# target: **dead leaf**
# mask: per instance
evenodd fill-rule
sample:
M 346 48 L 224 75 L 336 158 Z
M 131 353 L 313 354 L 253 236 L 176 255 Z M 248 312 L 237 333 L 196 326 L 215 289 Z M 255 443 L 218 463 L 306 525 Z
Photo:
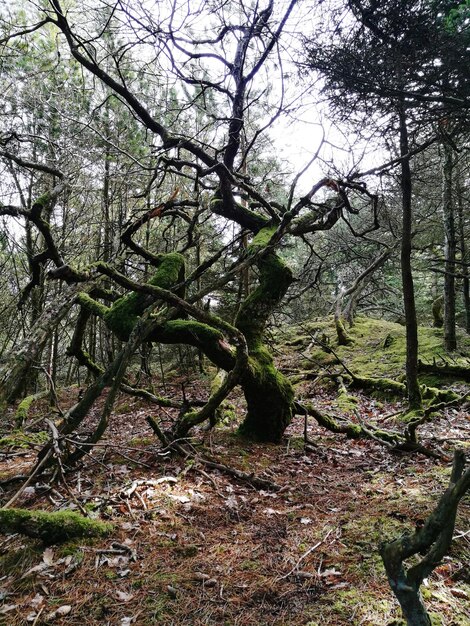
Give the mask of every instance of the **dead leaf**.
M 470 599 L 470 595 L 465 591 L 463 589 L 455 588 L 451 588 L 450 591 L 453 596 L 462 599 L 466 599 L 466 600 Z
M 72 611 L 72 607 L 69 605 L 63 605 L 52 612 L 46 615 L 45 619 L 46 623 L 47 621 L 51 621 L 57 618 L 58 617 L 62 617 L 67 615 Z
M 49 566 L 45 563 L 43 562 L 31 568 L 22 575 L 20 579 L 21 580 L 25 579 L 25 578 L 34 573 L 38 573 L 47 569 L 48 567 Z
M 53 549 L 49 547 L 44 550 L 43 557 L 43 561 L 46 565 L 51 566 L 54 562 L 54 553 Z
M 31 606 L 35 608 L 36 609 L 40 607 L 44 602 L 44 596 L 38 593 L 36 593 L 36 594 L 32 600 L 31 601 Z
M 120 601 L 124 602 L 128 602 L 134 598 L 134 594 L 132 594 L 120 591 L 121 590 L 116 590 L 115 595 L 116 598 Z

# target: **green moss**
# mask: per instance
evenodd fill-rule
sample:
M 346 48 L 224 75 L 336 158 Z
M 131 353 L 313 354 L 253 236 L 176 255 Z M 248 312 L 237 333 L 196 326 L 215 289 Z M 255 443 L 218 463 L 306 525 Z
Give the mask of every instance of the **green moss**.
M 194 346 L 204 352 L 209 359 L 220 367 L 227 371 L 233 368 L 235 361 L 235 348 L 231 347 L 226 341 L 222 332 L 210 326 L 203 323 L 190 320 L 172 320 L 156 327 L 150 337 L 151 340 L 163 343 L 175 344 L 180 343 Z
M 249 251 L 256 252 L 265 248 L 269 245 L 271 239 L 276 232 L 278 227 L 277 224 L 272 224 L 263 228 L 256 234 L 251 243 L 249 247 Z
M 292 406 L 294 398 L 294 390 L 289 380 L 275 368 L 272 357 L 269 352 L 264 346 L 258 345 L 257 350 L 250 352 L 248 371 L 242 378 L 243 389 L 248 406 L 248 411 L 244 421 L 238 430 L 241 435 L 260 441 L 279 441 L 292 418 Z
M 33 433 L 25 433 L 21 431 L 13 431 L 11 434 L 0 439 L 0 446 L 7 448 L 19 448 L 24 449 L 29 448 L 34 445 L 40 445 L 46 443 L 50 438 L 50 434 L 45 431 L 41 431 Z
M 422 410 L 418 409 L 414 409 L 406 412 L 400 415 L 399 420 L 404 423 L 409 424 L 421 419 L 422 418 L 424 414 Z
M 335 325 L 337 336 L 338 341 L 338 345 L 343 346 L 350 346 L 354 345 L 354 341 L 352 337 L 347 333 L 344 323 L 339 317 L 335 317 Z
M 109 307 L 103 304 L 92 298 L 86 293 L 79 293 L 77 296 L 77 300 L 80 305 L 87 310 L 93 313 L 99 317 L 104 318 L 105 314 L 109 311 Z
M 357 406 L 359 401 L 356 397 L 349 394 L 345 392 L 341 392 L 336 399 L 336 404 L 341 411 L 346 412 L 350 412 L 354 410 Z
M 367 378 L 378 377 L 387 377 L 391 379 L 397 379 L 404 374 L 406 358 L 406 348 L 405 327 L 393 322 L 357 316 L 354 327 L 347 330 L 354 342 L 354 347 L 338 346 L 335 350 L 340 358 L 344 360 L 350 369 L 359 376 Z M 439 362 L 447 357 L 443 345 L 443 334 L 441 329 L 419 326 L 419 358 L 425 363 L 432 363 L 435 358 Z M 293 327 L 289 329 L 289 337 L 303 335 L 309 331 L 313 337 L 318 337 L 323 343 L 334 345 L 336 341 L 336 334 L 333 316 L 329 318 L 313 321 L 298 328 Z M 307 354 L 321 365 L 329 363 L 332 359 L 321 345 L 316 345 L 313 340 Z M 459 352 L 463 355 L 470 355 L 470 337 L 458 329 Z M 453 353 L 451 361 L 463 366 L 468 365 L 466 357 Z M 428 383 L 433 378 L 428 375 L 419 378 Z M 435 385 L 442 386 L 442 380 L 434 377 Z M 392 342 L 386 342 L 387 337 L 393 338 Z
M 37 198 L 34 203 L 34 207 L 40 209 L 41 209 L 45 208 L 50 201 L 51 196 L 49 192 L 46 192 Z
M 73 511 L 47 512 L 43 511 L 19 509 L 1 509 L 0 514 L 0 528 L 2 533 L 20 533 L 33 538 L 39 538 L 46 544 L 59 543 L 77 537 L 94 537 L 108 535 L 111 531 L 113 526 L 102 522 L 88 519 Z
M 21 427 L 27 419 L 30 408 L 35 398 L 35 395 L 30 395 L 23 399 L 18 406 L 15 417 L 15 420 L 18 427 Z
M 390 614 L 392 607 L 392 602 L 384 599 L 380 599 L 363 589 L 354 589 L 340 590 L 335 593 L 335 600 L 332 607 L 333 611 L 343 618 L 350 620 L 354 614 L 354 624 L 363 624 L 369 626 L 375 626 L 380 623 L 385 623 L 384 621 Z
M 107 308 L 101 314 L 107 326 L 123 341 L 127 341 L 139 318 L 143 313 L 149 302 L 149 296 L 143 293 L 133 292 L 122 297 L 115 301 L 111 308 Z M 153 275 L 148 284 L 169 290 L 175 285 L 184 279 L 184 272 L 185 264 L 184 257 L 177 253 L 171 253 L 163 256 L 160 264 L 155 274 Z M 99 304 L 99 309 L 103 306 Z

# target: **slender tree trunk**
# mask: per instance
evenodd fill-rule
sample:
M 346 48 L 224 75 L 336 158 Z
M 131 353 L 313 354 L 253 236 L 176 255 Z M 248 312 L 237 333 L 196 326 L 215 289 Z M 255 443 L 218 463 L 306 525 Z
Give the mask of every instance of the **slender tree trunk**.
M 463 193 L 461 183 L 461 174 L 459 173 L 457 177 L 457 196 L 458 208 L 459 230 L 460 257 L 463 264 L 462 269 L 464 276 L 462 286 L 462 291 L 465 316 L 465 328 L 467 333 L 470 334 L 470 281 L 469 276 L 470 270 L 470 266 L 465 264 L 469 263 L 469 258 L 467 247 L 465 233 L 465 223 L 464 204 Z
M 57 324 L 67 313 L 72 305 L 79 290 L 78 285 L 64 289 L 49 305 L 47 305 L 31 330 L 30 334 L 3 359 L 0 369 L 0 405 L 4 405 L 17 399 L 23 390 L 25 382 L 35 361 L 40 358 L 48 340 Z M 80 291 L 86 290 L 81 284 Z
M 453 196 L 452 189 L 453 167 L 453 148 L 447 143 L 443 143 L 443 150 L 444 154 L 442 167 L 443 175 L 443 203 L 444 225 L 444 235 L 445 239 L 444 244 L 445 266 L 444 289 L 444 339 L 446 349 L 450 351 L 456 350 L 457 346 L 456 329 L 455 273 L 456 247 L 456 235 Z
M 413 222 L 412 207 L 412 181 L 410 163 L 410 158 L 404 158 L 401 163 L 401 183 L 403 219 L 402 224 L 401 265 L 406 331 L 406 346 L 407 350 L 406 363 L 406 374 L 409 405 L 412 409 L 421 407 L 421 395 L 418 380 L 418 330 L 411 260 L 412 244 L 412 226 Z M 404 103 L 399 110 L 400 134 L 400 156 L 405 157 L 409 154 L 409 145 L 407 124 Z

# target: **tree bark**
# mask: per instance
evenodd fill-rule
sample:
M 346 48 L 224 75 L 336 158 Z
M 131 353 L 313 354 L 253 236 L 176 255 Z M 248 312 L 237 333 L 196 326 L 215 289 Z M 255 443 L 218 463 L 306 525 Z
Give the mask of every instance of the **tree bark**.
M 23 390 L 32 365 L 40 356 L 57 323 L 64 317 L 72 306 L 79 288 L 84 291 L 84 285 L 66 287 L 50 304 L 46 305 L 42 313 L 36 321 L 28 336 L 24 338 L 21 344 L 13 349 L 9 355 L 3 359 L 0 368 L 0 405 L 5 405 L 16 400 Z
M 248 346 L 249 358 L 248 367 L 241 378 L 241 384 L 247 403 L 247 414 L 240 428 L 240 433 L 258 441 L 279 442 L 292 417 L 294 394 L 293 389 L 288 379 L 275 368 L 271 354 L 263 343 L 263 336 L 266 324 L 275 307 L 280 303 L 292 281 L 292 272 L 280 258 L 271 251 L 267 251 L 260 259 L 257 264 L 260 273 L 258 286 L 242 304 L 235 323 L 236 327 L 244 334 Z M 266 227 L 260 231 L 249 247 L 249 251 L 253 252 L 266 245 L 276 228 Z
M 460 256 L 462 263 L 466 264 L 469 260 L 465 232 L 466 230 L 463 192 L 461 182 L 462 173 L 458 171 L 457 182 L 457 198 L 458 208 L 459 230 Z M 470 266 L 464 264 L 464 276 L 462 284 L 462 291 L 465 315 L 465 329 L 468 334 L 470 334 L 470 280 L 469 276 Z
M 446 350 L 453 351 L 457 349 L 456 328 L 455 276 L 456 244 L 456 235 L 453 196 L 452 189 L 453 167 L 453 147 L 447 143 L 443 143 L 443 149 L 444 153 L 442 166 L 443 178 L 443 189 L 442 196 L 444 220 L 444 247 L 445 265 L 444 288 L 444 337 Z
M 402 102 L 399 113 L 400 131 L 400 156 L 403 157 L 401 164 L 402 222 L 401 266 L 406 332 L 406 347 L 407 351 L 406 362 L 406 373 L 408 398 L 410 409 L 421 408 L 421 395 L 418 380 L 418 330 L 411 261 L 412 241 L 412 225 L 413 221 L 412 206 L 412 178 L 409 158 L 404 158 L 410 153 L 405 107 Z
M 425 521 L 423 525 L 412 534 L 406 534 L 393 541 L 380 545 L 380 551 L 390 585 L 399 602 L 408 626 L 431 626 L 431 620 L 424 606 L 419 590 L 421 583 L 439 564 L 451 545 L 457 510 L 459 503 L 470 487 L 470 469 L 465 470 L 465 455 L 463 451 L 456 450 L 452 472 L 449 486 L 440 499 L 436 507 Z M 404 561 L 418 554 L 423 558 L 405 570 Z

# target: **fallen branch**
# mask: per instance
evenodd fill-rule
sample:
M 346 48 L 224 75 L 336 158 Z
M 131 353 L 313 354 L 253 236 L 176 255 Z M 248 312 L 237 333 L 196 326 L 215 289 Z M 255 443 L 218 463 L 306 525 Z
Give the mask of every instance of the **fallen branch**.
M 446 461 L 446 457 L 441 454 L 429 449 L 415 441 L 409 441 L 406 436 L 394 431 L 390 431 L 378 429 L 371 425 L 361 423 L 357 424 L 346 420 L 341 420 L 318 410 L 310 403 L 306 403 L 294 402 L 294 409 L 296 414 L 312 416 L 319 425 L 334 433 L 343 434 L 352 439 L 370 439 L 378 442 L 393 451 L 419 452 L 426 456 Z M 305 437 L 306 429 L 306 424 L 303 432 Z M 306 443 L 312 443 L 306 437 Z
M 428 373 L 437 374 L 440 376 L 445 376 L 462 379 L 466 381 L 470 381 L 470 367 L 448 364 L 447 362 L 442 366 L 436 364 L 436 362 L 429 364 L 424 363 L 419 359 L 418 366 L 418 371 L 421 373 Z
M 416 441 L 416 431 L 419 426 L 429 421 L 430 421 L 432 414 L 441 412 L 448 408 L 459 406 L 465 402 L 470 395 L 470 391 L 459 397 L 446 402 L 442 402 L 438 404 L 432 404 L 424 410 L 422 416 L 416 418 L 410 421 L 407 428 L 407 435 L 410 441 Z
M 319 541 L 310 548 L 300 557 L 296 563 L 288 573 L 275 579 L 275 583 L 286 578 L 293 574 L 303 560 L 324 543 L 334 530 L 330 529 L 323 539 Z
M 240 481 L 247 482 L 255 487 L 254 488 L 272 491 L 279 491 L 282 487 L 271 481 L 257 477 L 252 473 L 250 474 L 223 464 L 206 459 L 202 457 L 198 457 L 197 460 L 204 464 L 207 467 L 218 470 L 235 478 Z

